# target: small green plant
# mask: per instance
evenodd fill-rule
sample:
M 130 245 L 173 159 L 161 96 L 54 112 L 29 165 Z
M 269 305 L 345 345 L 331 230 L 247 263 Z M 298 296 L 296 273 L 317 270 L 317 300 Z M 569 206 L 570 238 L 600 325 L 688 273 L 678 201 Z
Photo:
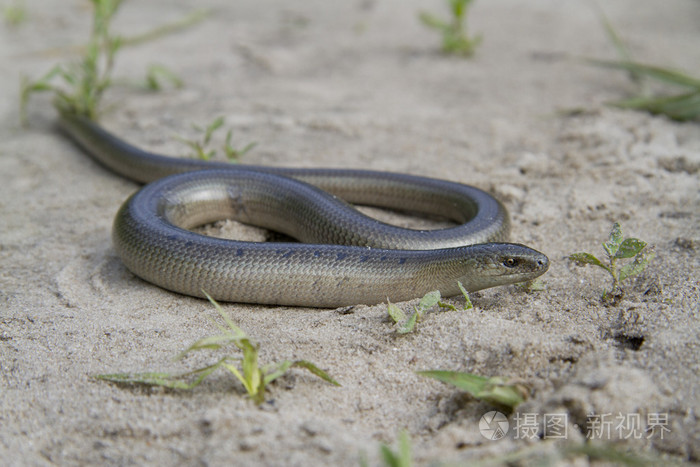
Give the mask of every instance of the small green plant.
M 181 359 L 191 352 L 203 350 L 217 350 L 231 343 L 242 352 L 242 357 L 224 356 L 211 365 L 181 374 L 172 374 L 159 372 L 104 374 L 94 376 L 94 378 L 122 384 L 140 384 L 165 387 L 173 389 L 191 389 L 198 385 L 210 374 L 221 367 L 229 371 L 244 387 L 249 397 L 258 405 L 264 402 L 266 387 L 293 367 L 304 368 L 329 383 L 339 387 L 339 383 L 314 364 L 305 360 L 286 360 L 276 363 L 260 366 L 258 362 L 259 345 L 246 335 L 244 331 L 233 323 L 216 301 L 207 295 L 208 298 L 226 324 L 226 327 L 214 321 L 221 334 L 201 339 L 197 341 L 177 356 L 176 360 Z M 240 361 L 240 368 L 232 362 Z
M 398 446 L 396 451 L 393 451 L 387 444 L 380 444 L 380 451 L 384 465 L 388 467 L 410 467 L 413 465 L 412 454 L 412 450 L 410 436 L 406 430 L 401 430 L 398 437 Z
M 393 320 L 397 327 L 396 329 L 399 334 L 405 334 L 413 331 L 419 315 L 417 307 L 414 312 L 409 316 L 396 305 L 388 301 L 387 307 L 387 311 L 391 319 Z
M 210 147 L 211 140 L 214 133 L 224 125 L 224 117 L 218 117 L 211 123 L 205 127 L 193 124 L 193 129 L 203 134 L 201 138 L 192 140 L 181 137 L 176 137 L 187 145 L 194 151 L 195 157 L 208 160 L 215 156 L 216 150 Z M 239 158 L 254 148 L 258 143 L 252 142 L 240 149 L 236 149 L 231 143 L 233 132 L 229 129 L 226 135 L 225 141 L 222 149 L 226 158 L 231 162 L 237 162 Z
M 436 370 L 430 370 L 426 371 L 419 371 L 417 374 L 439 380 L 445 383 L 451 384 L 468 393 L 475 398 L 493 404 L 507 408 L 511 410 L 524 401 L 528 395 L 528 391 L 524 384 L 518 383 L 514 383 L 503 377 L 486 377 L 474 374 L 463 372 Z
M 411 467 L 413 464 L 413 460 L 411 442 L 408 432 L 404 429 L 399 432 L 397 451 L 392 450 L 390 446 L 383 443 L 380 444 L 380 450 L 382 465 L 389 467 Z M 369 461 L 367 460 L 366 453 L 362 452 L 360 459 L 360 467 L 369 467 Z
M 59 111 L 85 116 L 91 119 L 97 119 L 97 107 L 105 90 L 111 85 L 111 76 L 115 56 L 122 43 L 121 38 L 110 33 L 109 28 L 112 19 L 121 4 L 121 0 L 91 0 L 94 7 L 92 32 L 84 56 L 81 61 L 67 65 L 56 65 L 37 81 L 31 81 L 25 77 L 22 80 L 20 97 L 21 119 L 26 122 L 26 107 L 31 94 L 48 91 L 54 93 L 54 104 Z
M 18 0 L 11 4 L 5 5 L 2 10 L 2 12 L 5 22 L 10 26 L 17 26 L 26 21 L 27 17 L 27 12 L 26 7 L 24 1 Z
M 629 98 L 609 102 L 608 105 L 622 108 L 646 111 L 653 114 L 661 114 L 678 121 L 690 121 L 700 117 L 700 78 L 693 77 L 680 71 L 668 68 L 640 63 L 633 60 L 627 47 L 603 13 L 599 10 L 598 14 L 606 32 L 621 59 L 614 61 L 592 59 L 588 62 L 598 66 L 626 71 L 631 79 L 637 86 L 636 95 Z M 655 95 L 652 91 L 647 80 L 653 80 L 677 88 L 677 92 L 664 95 Z
M 163 81 L 168 82 L 173 86 L 180 89 L 184 84 L 182 80 L 168 68 L 162 65 L 150 65 L 147 70 L 146 79 L 146 87 L 154 91 L 160 91 L 165 87 Z
M 622 108 L 647 111 L 653 114 L 661 114 L 678 121 L 690 121 L 700 117 L 700 78 L 696 78 L 677 70 L 633 62 L 615 62 L 599 60 L 591 61 L 600 66 L 628 71 L 631 76 L 653 79 L 683 89 L 677 93 L 664 95 L 654 95 L 648 92 L 640 91 L 639 95 L 629 98 L 609 102 L 609 105 Z
M 59 111 L 84 116 L 95 121 L 99 115 L 99 105 L 106 90 L 114 84 L 112 75 L 116 54 L 123 46 L 139 44 L 180 30 L 204 19 L 207 13 L 203 10 L 197 10 L 180 21 L 162 26 L 140 35 L 128 38 L 115 35 L 110 32 L 110 25 L 123 0 L 91 0 L 93 7 L 93 25 L 89 40 L 83 51 L 82 58 L 75 62 L 56 65 L 37 80 L 32 80 L 26 77 L 22 77 L 20 93 L 20 120 L 26 124 L 27 103 L 32 95 L 42 92 L 49 92 L 53 94 L 55 106 Z M 182 86 L 182 81 L 171 72 L 161 65 L 154 65 L 149 68 L 146 78 L 146 86 L 153 90 L 161 89 L 165 80 L 177 87 Z
M 414 306 L 414 312 L 407 316 L 405 312 L 396 305 L 388 301 L 387 310 L 390 317 L 397 326 L 397 332 L 400 334 L 405 334 L 413 331 L 416 323 L 422 316 L 426 312 L 435 306 L 456 311 L 457 307 L 449 303 L 443 302 L 440 292 L 438 290 L 429 292 L 422 297 L 417 306 Z M 458 285 L 465 299 L 465 303 L 464 310 L 472 309 L 473 307 L 467 291 L 459 281 Z
M 514 285 L 527 293 L 531 293 L 543 291 L 546 287 L 544 282 L 540 278 L 537 278 L 524 282 L 516 284 Z
M 611 275 L 612 281 L 611 290 L 603 292 L 602 298 L 606 302 L 613 302 L 620 299 L 624 293 L 620 283 L 644 271 L 654 256 L 653 248 L 647 248 L 647 243 L 636 238 L 623 238 L 623 233 L 620 224 L 616 222 L 611 229 L 608 240 L 602 244 L 607 256 L 607 261 L 603 262 L 592 254 L 583 252 L 570 255 L 569 259 L 582 266 L 593 265 L 604 269 Z M 619 265 L 619 260 L 629 259 L 633 260 L 622 266 Z
M 459 55 L 467 57 L 472 55 L 482 39 L 481 35 L 470 38 L 467 33 L 466 23 L 466 19 L 469 7 L 473 0 L 448 0 L 449 5 L 452 16 L 451 21 L 445 21 L 426 12 L 421 12 L 419 15 L 420 20 L 427 26 L 442 32 L 442 51 L 445 53 Z

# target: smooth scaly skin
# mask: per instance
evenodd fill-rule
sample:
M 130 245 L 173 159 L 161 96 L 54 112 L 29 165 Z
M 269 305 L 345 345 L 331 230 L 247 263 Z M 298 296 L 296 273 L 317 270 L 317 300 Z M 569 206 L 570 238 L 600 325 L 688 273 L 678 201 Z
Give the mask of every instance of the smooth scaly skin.
M 127 200 L 120 209 L 113 226 L 113 244 L 127 267 L 137 276 L 169 290 L 202 298 L 204 290 L 217 300 L 266 304 L 326 307 L 408 300 L 438 288 L 445 297 L 459 293 L 458 280 L 470 291 L 533 279 L 548 269 L 548 257 L 521 244 L 493 243 L 508 239 L 509 221 L 505 208 L 489 194 L 469 186 L 441 180 L 387 172 L 335 169 L 300 169 L 234 165 L 168 157 L 142 151 L 122 141 L 87 119 L 64 114 L 60 120 L 62 129 L 99 162 L 119 174 L 138 182 L 152 182 Z M 285 233 L 305 243 L 261 243 L 224 240 L 196 234 L 185 229 L 224 218 L 230 218 Z M 461 224 L 449 229 L 422 231 L 393 227 L 362 215 L 344 201 L 446 216 Z

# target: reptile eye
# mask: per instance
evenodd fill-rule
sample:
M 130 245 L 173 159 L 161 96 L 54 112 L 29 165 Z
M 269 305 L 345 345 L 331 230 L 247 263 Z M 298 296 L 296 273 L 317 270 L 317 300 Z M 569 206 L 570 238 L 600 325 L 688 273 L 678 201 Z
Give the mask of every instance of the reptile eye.
M 517 262 L 515 258 L 509 257 L 504 260 L 502 264 L 506 267 L 508 268 L 512 268 L 516 266 Z

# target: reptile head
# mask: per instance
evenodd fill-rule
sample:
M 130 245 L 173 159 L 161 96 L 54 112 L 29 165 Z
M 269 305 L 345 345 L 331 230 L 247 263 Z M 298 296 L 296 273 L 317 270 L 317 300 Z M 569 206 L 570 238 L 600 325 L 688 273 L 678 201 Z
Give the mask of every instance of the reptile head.
M 461 277 L 460 281 L 468 291 L 474 291 L 496 286 L 516 283 L 531 280 L 545 273 L 549 266 L 549 260 L 547 256 L 535 250 L 521 244 L 505 243 L 488 243 L 464 247 L 469 250 L 463 262 L 467 272 Z

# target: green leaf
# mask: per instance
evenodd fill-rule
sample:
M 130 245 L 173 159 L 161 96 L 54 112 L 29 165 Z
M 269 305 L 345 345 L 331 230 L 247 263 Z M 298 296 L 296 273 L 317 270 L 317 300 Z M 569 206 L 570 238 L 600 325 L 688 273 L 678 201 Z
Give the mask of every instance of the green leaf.
M 582 252 L 580 253 L 575 253 L 569 256 L 569 259 L 573 261 L 578 265 L 582 266 L 588 264 L 597 266 L 607 270 L 609 268 L 601 262 L 598 258 L 593 255 L 589 253 Z
M 396 323 L 403 322 L 406 318 L 406 314 L 396 305 L 388 301 L 387 311 L 392 320 Z
M 427 371 L 418 371 L 418 375 L 426 376 L 455 386 L 464 391 L 473 395 L 483 390 L 489 378 L 473 374 L 453 371 L 437 370 L 429 370 Z
M 389 301 L 387 308 L 389 315 L 397 326 L 397 332 L 400 334 L 405 334 L 413 331 L 416 323 L 421 313 L 419 309 L 421 305 L 420 303 L 417 308 L 416 306 L 416 310 L 408 319 L 406 313 L 397 306 Z M 428 302 L 429 302 L 433 299 L 429 297 Z M 421 303 L 423 303 L 422 299 Z
M 289 360 L 285 360 L 280 362 L 276 365 L 275 369 L 271 371 L 266 373 L 263 380 L 265 385 L 269 384 L 280 377 L 285 374 L 288 370 L 295 362 Z
M 240 372 L 236 366 L 227 364 L 228 363 L 223 363 L 224 368 L 234 375 L 234 376 L 244 387 L 249 394 L 251 394 L 253 388 L 249 388 L 248 383 L 244 375 Z
M 448 309 L 451 311 L 458 311 L 457 307 L 449 303 L 441 301 L 440 302 L 439 300 L 438 305 L 441 308 Z
M 175 357 L 175 360 L 180 360 L 187 354 L 192 351 L 207 349 L 213 349 L 215 350 L 220 348 L 224 345 L 240 340 L 240 338 L 231 334 L 223 334 L 221 335 L 211 336 L 199 340 L 194 343 Z
M 545 289 L 545 283 L 541 279 L 537 278 L 521 283 L 521 285 L 527 293 L 541 291 Z
M 699 89 L 700 89 L 700 79 L 691 76 L 680 71 L 670 69 L 636 62 L 626 61 L 617 61 L 595 60 L 590 60 L 591 63 L 599 66 L 624 70 L 651 78 L 664 83 Z
M 36 81 L 31 81 L 28 77 L 24 76 L 21 77 L 20 89 L 20 121 L 24 124 L 27 120 L 27 107 L 29 99 L 34 93 L 50 91 L 54 91 L 58 92 L 58 88 L 51 83 L 57 76 L 61 76 L 64 72 L 63 68 L 59 65 L 56 65 Z
M 436 290 L 426 293 L 421 299 L 417 307 L 418 311 L 422 313 L 428 310 L 437 305 L 441 298 L 440 290 Z
M 404 334 L 409 333 L 413 331 L 418 318 L 420 313 L 416 311 L 409 318 L 409 319 L 402 324 L 399 325 L 397 332 L 400 334 Z
M 522 385 L 514 384 L 507 384 L 504 378 L 498 377 L 489 378 L 469 373 L 462 372 L 435 370 L 417 372 L 418 374 L 436 379 L 443 382 L 453 385 L 478 399 L 512 408 L 516 406 L 524 401 L 527 393 Z
M 2 12 L 5 22 L 9 25 L 14 27 L 19 25 L 24 22 L 27 18 L 27 11 L 25 7 L 23 2 L 15 2 L 15 5 L 8 5 L 4 6 Z
M 520 384 L 508 384 L 504 378 L 496 377 L 489 379 L 485 388 L 475 396 L 478 398 L 485 401 L 513 408 L 525 401 L 527 397 L 528 393 L 525 387 Z
M 631 258 L 635 256 L 644 249 L 647 243 L 638 239 L 634 238 L 626 238 L 622 243 L 619 248 L 614 257 L 617 258 Z
M 151 373 L 128 373 L 106 374 L 94 375 L 93 378 L 120 384 L 141 384 L 151 386 L 158 386 L 167 387 L 173 389 L 191 389 L 191 384 L 184 381 L 177 380 L 173 375 L 166 373 L 153 372 Z
M 257 142 L 251 142 L 242 148 L 242 149 L 235 151 L 237 153 L 236 156 L 239 157 L 244 155 L 255 147 L 257 146 Z
M 101 374 L 93 376 L 94 378 L 108 381 L 120 384 L 141 384 L 145 385 L 166 387 L 172 389 L 191 389 L 198 385 L 210 374 L 223 364 L 228 357 L 224 357 L 216 363 L 212 365 L 181 374 L 175 375 L 167 373 L 155 372 L 133 373 Z M 185 380 L 192 375 L 198 375 L 196 379 L 191 382 Z
M 401 467 L 400 461 L 397 454 L 394 453 L 389 446 L 382 444 L 380 447 L 380 451 L 384 464 L 388 467 Z
M 468 291 L 464 288 L 463 284 L 459 281 L 457 283 L 460 290 L 465 300 L 465 305 L 464 310 L 466 310 L 473 309 L 473 305 L 470 299 Z
M 246 387 L 251 395 L 255 395 L 259 391 L 263 378 L 258 363 L 258 348 L 249 339 L 245 338 L 239 341 L 239 345 L 243 352 L 242 368 L 242 372 L 246 382 Z
M 610 102 L 607 104 L 622 108 L 647 111 L 654 114 L 662 114 L 676 120 L 683 121 L 692 120 L 700 116 L 700 91 L 671 96 L 651 97 L 642 96 Z
M 183 378 L 188 377 L 194 375 L 199 375 L 197 381 L 195 385 L 202 381 L 203 379 L 221 366 L 225 366 L 227 361 L 234 358 L 228 356 L 224 356 L 216 362 L 216 363 L 181 374 L 176 377 Z
M 227 159 L 231 162 L 237 162 L 237 159 L 241 157 L 258 145 L 255 141 L 248 144 L 241 149 L 237 149 L 232 146 L 231 142 L 233 134 L 232 130 L 229 129 L 226 135 L 225 142 L 223 147 L 224 153 Z
M 620 268 L 619 273 L 619 281 L 622 281 L 630 277 L 637 275 L 646 269 L 650 261 L 654 258 L 655 254 L 651 248 L 642 251 L 635 257 L 634 261 Z
M 412 464 L 412 452 L 410 438 L 406 430 L 402 430 L 399 436 L 399 442 L 398 451 L 400 462 L 401 467 L 410 467 Z
M 453 16 L 458 20 L 460 20 L 463 18 L 466 6 L 470 0 L 450 0 L 451 7 Z
M 395 452 L 388 446 L 383 443 L 380 447 L 380 453 L 384 462 L 387 467 L 411 467 L 413 464 L 411 443 L 410 438 L 406 430 L 402 430 L 399 434 L 397 453 Z
M 132 383 L 161 386 L 178 389 L 190 389 L 199 384 L 206 377 L 218 368 L 223 367 L 235 376 L 244 387 L 250 398 L 257 404 L 264 402 L 266 385 L 281 376 L 292 366 L 304 368 L 327 382 L 339 386 L 339 383 L 311 362 L 304 360 L 293 361 L 285 360 L 277 364 L 260 368 L 258 360 L 258 344 L 247 337 L 244 331 L 234 324 L 232 320 L 225 314 L 220 306 L 213 298 L 203 291 L 206 296 L 215 307 L 229 328 L 214 322 L 223 333 L 219 335 L 201 339 L 196 342 L 178 356 L 179 359 L 191 350 L 212 349 L 218 349 L 227 343 L 232 343 L 243 352 L 243 358 L 236 358 L 229 356 L 225 356 L 212 365 L 181 374 L 173 375 L 166 373 L 148 373 L 96 375 L 95 378 L 121 383 Z M 228 361 L 240 361 L 241 369 Z M 187 382 L 194 377 L 193 381 Z
M 243 338 L 247 337 L 246 333 L 232 321 L 228 315 L 224 312 L 220 304 L 215 300 L 203 289 L 202 292 L 206 297 L 210 303 L 214 306 L 218 313 L 226 323 L 228 327 L 233 333 L 237 338 Z M 215 323 L 220 330 L 225 331 L 227 330 L 216 323 Z
M 328 373 L 321 369 L 311 362 L 306 360 L 298 360 L 293 363 L 293 366 L 302 368 L 306 369 L 315 375 L 327 382 L 336 386 L 342 386 L 336 380 L 331 377 Z
M 430 14 L 422 11 L 419 15 L 420 20 L 427 26 L 435 29 L 442 30 L 449 28 L 449 25 L 445 23 L 441 20 Z
M 631 55 L 626 45 L 617 33 L 612 24 L 597 3 L 591 3 L 597 10 L 598 16 L 605 30 L 608 37 L 613 44 L 622 62 L 632 62 Z M 634 71 L 630 71 L 630 76 L 633 81 L 638 82 L 640 78 L 639 74 Z
M 225 117 L 221 116 L 217 118 L 206 128 L 204 140 L 204 145 L 207 145 L 209 143 L 214 132 L 221 127 L 224 123 L 224 118 Z
M 619 223 L 615 221 L 609 235 L 609 240 L 603 244 L 603 247 L 607 253 L 610 257 L 614 257 L 619 247 L 623 240 L 623 235 L 621 227 Z
M 465 304 L 464 305 L 463 310 L 473 309 L 473 305 L 470 299 L 468 292 L 460 281 L 457 281 L 457 284 L 465 300 Z M 438 305 L 442 308 L 447 308 L 453 311 L 457 311 L 457 307 L 451 304 L 440 301 L 439 300 Z
M 148 67 L 146 78 L 147 87 L 153 90 L 159 90 L 163 88 L 162 82 L 163 80 L 168 82 L 177 88 L 181 88 L 183 85 L 183 81 L 174 73 L 166 67 L 159 65 L 152 65 Z

